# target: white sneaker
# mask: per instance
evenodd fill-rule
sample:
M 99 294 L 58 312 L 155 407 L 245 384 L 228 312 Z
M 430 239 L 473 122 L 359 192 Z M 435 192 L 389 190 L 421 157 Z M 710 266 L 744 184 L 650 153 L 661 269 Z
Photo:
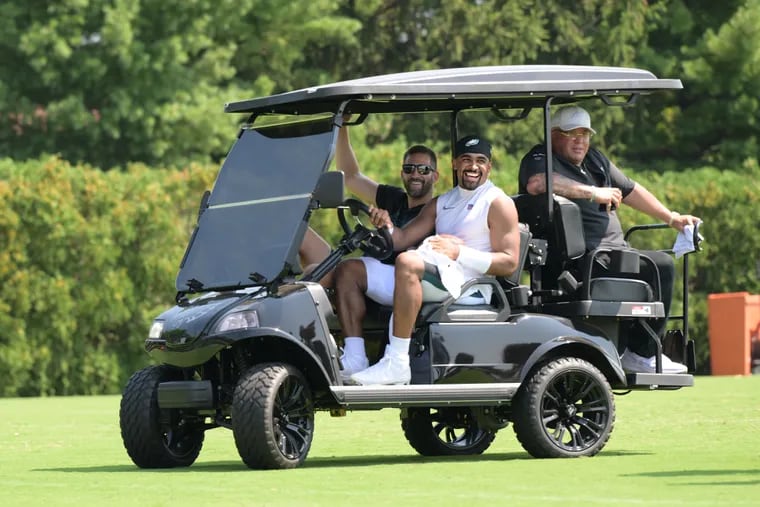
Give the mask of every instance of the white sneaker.
M 341 378 L 345 384 L 353 374 L 363 371 L 369 367 L 369 359 L 365 356 L 354 355 L 350 356 L 343 354 L 340 358 L 340 362 L 342 366 L 340 373 Z
M 402 358 L 386 355 L 374 365 L 360 372 L 351 375 L 350 379 L 355 382 L 362 385 L 379 385 L 402 384 L 408 384 L 411 379 L 411 372 L 408 358 Z
M 621 357 L 621 363 L 625 371 L 631 373 L 655 373 L 656 365 L 656 356 L 646 358 L 626 349 Z M 687 372 L 687 366 L 673 361 L 664 354 L 662 354 L 662 373 L 669 374 L 679 374 Z

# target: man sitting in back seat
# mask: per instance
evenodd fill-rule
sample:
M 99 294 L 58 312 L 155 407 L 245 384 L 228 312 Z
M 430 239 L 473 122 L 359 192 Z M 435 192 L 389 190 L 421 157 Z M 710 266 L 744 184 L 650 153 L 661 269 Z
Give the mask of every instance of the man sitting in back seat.
M 619 204 L 624 203 L 680 231 L 686 226 L 698 223 L 700 219 L 691 215 L 683 215 L 670 210 L 642 185 L 630 179 L 596 148 L 590 148 L 590 139 L 596 132 L 592 129 L 589 113 L 579 106 L 565 106 L 552 116 L 551 135 L 553 158 L 553 192 L 574 201 L 580 207 L 587 251 L 600 247 L 627 247 L 617 211 Z M 519 175 L 519 192 L 535 195 L 546 193 L 546 145 L 538 144 L 522 159 Z M 649 340 L 631 344 L 620 358 L 625 371 L 650 373 L 655 371 L 655 353 Z M 668 253 L 657 251 L 641 251 L 656 264 L 660 276 L 661 292 L 666 318 L 669 313 L 672 298 L 675 269 L 672 257 Z M 663 373 L 685 373 L 687 367 L 662 355 Z M 644 279 L 653 280 L 655 275 L 649 264 L 642 262 L 640 271 Z M 664 331 L 666 319 L 662 319 L 654 330 L 660 336 Z

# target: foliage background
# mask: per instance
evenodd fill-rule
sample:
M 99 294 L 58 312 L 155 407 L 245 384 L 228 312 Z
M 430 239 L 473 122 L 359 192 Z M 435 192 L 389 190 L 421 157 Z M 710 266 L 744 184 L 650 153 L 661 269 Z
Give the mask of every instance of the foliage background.
M 212 182 L 243 118 L 221 114 L 223 102 L 363 76 L 420 69 L 497 64 L 587 64 L 643 67 L 662 77 L 683 79 L 683 92 L 647 97 L 635 108 L 592 108 L 598 144 L 629 174 L 659 195 L 672 209 L 697 214 L 705 220 L 706 250 L 692 258 L 692 334 L 698 341 L 700 371 L 708 371 L 706 295 L 713 292 L 760 291 L 757 230 L 760 171 L 757 163 L 760 72 L 760 0 L 693 1 L 673 0 L 597 0 L 542 2 L 535 0 L 289 0 L 186 0 L 7 0 L 0 4 L 0 333 L 0 371 L 5 375 L 0 396 L 118 392 L 129 374 L 147 361 L 141 345 L 152 317 L 173 301 L 173 279 L 195 219 L 200 195 Z M 352 138 L 364 171 L 375 180 L 393 182 L 399 157 L 408 144 L 423 142 L 434 147 L 447 166 L 446 119 L 417 120 L 384 118 L 355 129 Z M 537 141 L 541 118 L 531 114 L 524 122 L 494 124 L 475 116 L 463 118 L 464 129 L 484 131 L 497 143 L 495 182 L 515 194 L 518 158 Z M 331 214 L 318 212 L 314 223 L 334 243 L 339 231 Z M 626 226 L 649 220 L 628 209 L 622 215 Z M 642 238 L 644 246 L 667 247 L 673 238 Z M 437 188 L 447 189 L 452 181 L 447 174 Z

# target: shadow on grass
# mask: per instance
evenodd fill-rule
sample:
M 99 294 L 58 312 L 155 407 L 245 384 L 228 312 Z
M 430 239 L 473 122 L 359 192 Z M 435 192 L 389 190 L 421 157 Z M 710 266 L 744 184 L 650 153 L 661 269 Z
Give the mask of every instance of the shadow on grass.
M 434 457 L 415 455 L 366 455 L 319 457 L 307 459 L 303 468 L 355 467 L 360 467 L 382 465 L 411 464 L 420 465 L 418 464 L 449 462 L 485 462 L 515 460 L 527 460 L 532 458 L 526 454 L 521 452 L 513 453 L 492 453 L 480 455 L 452 456 L 440 456 Z
M 523 452 L 512 452 L 508 453 L 489 453 L 481 455 L 427 457 L 414 454 L 408 455 L 368 455 L 309 457 L 300 468 L 306 469 L 360 467 L 407 464 L 419 465 L 452 462 L 477 462 L 482 463 L 526 460 L 530 461 L 537 460 Z M 101 473 L 112 473 L 116 472 L 127 473 L 175 473 L 210 472 L 229 472 L 233 471 L 246 472 L 250 471 L 242 461 L 226 461 L 197 462 L 190 467 L 183 468 L 157 469 L 143 469 L 131 464 L 78 467 L 41 468 L 31 470 L 35 472 Z M 619 451 L 602 453 L 593 459 L 602 459 L 606 457 L 634 456 L 648 453 Z
M 359 467 L 386 465 L 438 463 L 445 462 L 482 462 L 533 459 L 523 453 L 496 453 L 484 455 L 464 456 L 427 457 L 416 455 L 369 455 L 326 457 L 309 457 L 300 468 L 305 469 Z M 124 465 L 110 465 L 87 467 L 67 467 L 34 469 L 31 471 L 46 472 L 99 473 L 107 472 L 140 473 L 148 472 L 169 473 L 212 472 L 250 471 L 242 461 L 219 461 L 215 462 L 197 462 L 190 467 L 182 468 L 158 469 L 142 469 L 130 464 Z
M 726 486 L 748 486 L 760 484 L 760 469 L 731 469 L 727 470 L 709 469 L 702 470 L 680 470 L 653 472 L 645 472 L 630 474 L 624 474 L 624 476 L 633 477 L 679 478 L 691 478 L 708 477 L 714 480 L 696 481 L 681 483 L 678 485 L 689 486 L 719 485 Z M 750 477 L 746 480 L 734 480 L 726 481 L 720 479 L 723 477 L 729 476 L 734 477 L 739 475 L 749 475 Z

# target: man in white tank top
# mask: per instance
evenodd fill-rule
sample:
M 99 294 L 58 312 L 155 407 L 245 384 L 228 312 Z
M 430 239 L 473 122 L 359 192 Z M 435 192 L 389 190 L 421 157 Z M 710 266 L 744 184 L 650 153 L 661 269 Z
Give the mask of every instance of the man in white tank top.
M 373 225 L 391 228 L 395 251 L 402 251 L 395 262 L 395 285 L 389 345 L 383 358 L 374 365 L 351 376 L 352 381 L 365 385 L 382 384 L 405 384 L 410 381 L 409 348 L 411 334 L 425 293 L 424 301 L 441 301 L 451 294 L 458 295 L 462 282 L 482 276 L 509 276 L 518 268 L 519 236 L 518 215 L 513 201 L 488 179 L 491 169 L 491 146 L 487 141 L 476 136 L 467 136 L 456 142 L 452 163 L 459 186 L 427 203 L 418 216 L 402 228 L 394 229 L 386 210 L 371 208 Z M 434 227 L 437 235 L 427 238 L 419 250 L 403 251 L 423 240 Z M 435 264 L 437 269 L 431 280 L 431 264 Z M 429 281 L 437 287 L 430 290 Z

